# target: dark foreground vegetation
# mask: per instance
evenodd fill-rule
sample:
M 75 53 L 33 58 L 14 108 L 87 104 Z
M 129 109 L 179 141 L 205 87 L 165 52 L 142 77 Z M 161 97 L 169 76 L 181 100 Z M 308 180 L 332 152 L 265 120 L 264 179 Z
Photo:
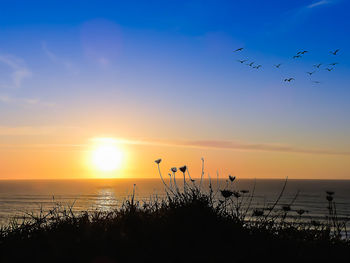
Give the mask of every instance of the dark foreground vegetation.
M 70 209 L 54 208 L 47 213 L 43 213 L 19 224 L 14 224 L 2 229 L 0 239 L 0 262 L 105 262 L 224 262 L 348 262 L 350 253 L 350 243 L 345 239 L 341 238 L 334 227 L 336 222 L 331 220 L 323 224 L 314 222 L 304 223 L 301 218 L 291 221 L 286 220 L 287 213 L 291 210 L 290 206 L 281 207 L 277 201 L 270 209 L 246 209 L 250 206 L 242 206 L 240 201 L 246 193 L 246 204 L 250 203 L 251 197 L 246 190 L 233 191 L 229 185 L 219 191 L 216 198 L 211 186 L 204 191 L 189 177 L 184 186 L 180 189 L 174 180 L 166 186 L 168 194 L 164 199 L 142 203 L 135 201 L 133 196 L 120 208 L 110 212 L 81 213 L 77 215 Z M 282 213 L 272 213 L 278 205 Z M 230 184 L 235 179 L 230 177 Z

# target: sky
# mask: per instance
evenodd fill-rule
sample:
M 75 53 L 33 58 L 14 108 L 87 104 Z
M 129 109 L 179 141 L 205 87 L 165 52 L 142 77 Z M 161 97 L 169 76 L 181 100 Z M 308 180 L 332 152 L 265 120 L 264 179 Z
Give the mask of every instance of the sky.
M 206 172 L 224 177 L 230 174 L 243 178 L 273 178 L 350 179 L 350 85 L 350 21 L 348 17 L 350 2 L 346 0 L 296 1 L 32 1 L 0 1 L 0 179 L 49 179 L 119 177 L 158 177 L 154 159 L 163 158 L 162 167 L 165 175 L 170 167 L 188 164 L 193 177 L 200 176 L 201 158 L 205 159 Z M 112 138 L 124 155 L 120 169 L 107 174 L 91 168 L 89 157 L 97 138 Z M 262 66 L 258 69 L 245 65 L 252 62 Z M 292 58 L 303 50 L 309 51 L 298 58 Z M 320 70 L 313 66 L 321 63 Z M 243 51 L 233 52 L 243 46 Z M 336 56 L 330 53 L 338 49 Z M 248 60 L 242 64 L 236 60 Z M 305 72 L 314 72 L 311 77 Z M 289 83 L 285 78 L 294 78 Z M 273 66 L 281 63 L 280 68 Z

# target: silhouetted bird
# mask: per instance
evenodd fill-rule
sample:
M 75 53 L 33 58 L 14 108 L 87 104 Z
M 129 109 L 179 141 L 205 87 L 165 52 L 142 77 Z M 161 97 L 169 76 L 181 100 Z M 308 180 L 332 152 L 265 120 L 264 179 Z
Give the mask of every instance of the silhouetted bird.
M 319 68 L 321 68 L 319 67 L 323 64 L 321 63 L 317 64 L 315 64 L 314 67 Z
M 334 66 L 338 64 L 340 64 L 336 62 L 334 63 L 333 63 L 328 64 Z
M 280 67 L 282 64 L 281 63 L 279 64 L 273 65 L 277 68 L 281 68 Z
M 302 56 L 298 55 L 293 56 L 294 60 L 296 58 L 300 58 Z
M 253 67 L 251 66 L 255 63 L 254 62 L 250 62 L 252 63 L 246 64 L 251 67 Z
M 287 78 L 283 80 L 286 82 L 291 82 L 291 81 L 296 79 L 293 78 Z
M 318 81 L 311 81 L 316 84 L 320 84 L 320 82 Z
M 336 50 L 332 52 L 333 51 L 329 52 L 334 55 L 338 55 L 337 54 L 340 50 L 341 49 L 336 49 Z
M 328 70 L 329 72 L 333 70 L 333 68 L 326 68 L 327 72 Z
M 235 52 L 242 51 L 244 48 L 239 48 L 234 51 Z
M 297 52 L 297 55 L 304 54 L 308 52 L 309 51 L 304 50 L 306 51 L 301 51 Z
M 314 72 L 315 74 L 315 71 L 311 72 L 305 72 L 311 76 Z
M 247 61 L 248 60 L 236 60 L 239 62 L 243 64 L 243 63 Z
M 253 68 L 258 69 L 263 66 L 261 65 L 256 65 L 258 66 L 254 66 Z

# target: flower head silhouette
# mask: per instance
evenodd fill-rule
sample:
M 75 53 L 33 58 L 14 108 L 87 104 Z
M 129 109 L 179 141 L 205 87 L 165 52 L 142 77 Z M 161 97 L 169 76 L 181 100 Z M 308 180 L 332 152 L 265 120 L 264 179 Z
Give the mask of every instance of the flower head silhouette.
M 187 169 L 187 166 L 185 165 L 181 167 L 179 167 L 179 170 L 183 173 L 185 173 Z
M 229 175 L 229 179 L 232 183 L 236 178 L 237 177 Z
M 328 194 L 326 198 L 329 202 L 333 201 L 333 196 L 329 195 Z
M 220 191 L 222 195 L 225 199 L 231 197 L 233 193 L 232 191 L 228 190 L 220 190 Z
M 238 191 L 234 191 L 233 194 L 236 198 L 237 198 L 241 197 L 241 195 Z

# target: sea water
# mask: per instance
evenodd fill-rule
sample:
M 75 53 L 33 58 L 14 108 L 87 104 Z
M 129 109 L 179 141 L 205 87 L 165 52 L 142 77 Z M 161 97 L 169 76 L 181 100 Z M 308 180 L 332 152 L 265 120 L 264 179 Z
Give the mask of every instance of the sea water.
M 135 200 L 146 201 L 152 199 L 159 199 L 165 196 L 165 187 L 160 179 L 86 179 L 84 180 L 6 180 L 0 181 L 0 225 L 5 225 L 15 218 L 22 218 L 31 214 L 37 214 L 41 211 L 48 211 L 58 204 L 64 207 L 73 207 L 74 212 L 87 211 L 107 211 L 115 209 L 132 196 L 135 184 Z M 295 210 L 302 209 L 308 211 L 304 216 L 320 219 L 324 218 L 328 213 L 327 206 L 326 191 L 333 191 L 338 217 L 343 218 L 350 217 L 350 180 L 288 180 L 282 196 L 275 209 L 280 209 L 282 205 L 291 204 L 294 198 L 297 197 L 292 205 L 292 211 L 288 214 L 297 216 Z M 283 188 L 285 180 L 267 179 L 243 179 L 232 182 L 223 179 L 213 179 L 211 182 L 217 199 L 223 199 L 219 190 L 227 189 L 236 190 L 250 190 L 246 197 L 246 204 L 255 187 L 251 209 L 259 207 L 266 208 L 275 203 Z M 202 184 L 203 191 L 208 191 L 209 180 L 205 179 Z M 199 186 L 200 180 L 196 178 L 195 185 Z M 179 180 L 178 188 L 184 187 Z M 165 182 L 169 184 L 169 177 Z

